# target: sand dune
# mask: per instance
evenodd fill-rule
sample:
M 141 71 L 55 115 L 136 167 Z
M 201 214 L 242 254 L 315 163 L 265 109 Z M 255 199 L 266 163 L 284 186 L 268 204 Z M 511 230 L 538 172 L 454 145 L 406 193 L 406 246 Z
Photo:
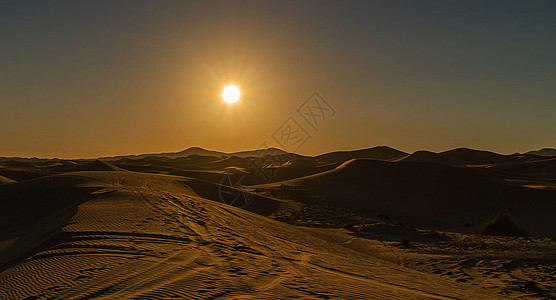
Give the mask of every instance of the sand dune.
M 506 163 L 486 166 L 482 168 L 485 172 L 504 179 L 508 182 L 525 187 L 548 190 L 556 190 L 556 158 L 551 158 L 547 159 L 538 159 L 531 161 L 519 163 Z
M 409 162 L 423 162 L 438 163 L 452 165 L 466 164 L 463 161 L 437 153 L 429 151 L 425 151 L 421 150 L 422 151 L 417 151 L 409 155 L 398 160 L 398 161 Z
M 219 160 L 209 162 L 205 165 L 209 168 L 213 168 L 222 169 L 232 167 L 246 168 L 249 164 L 249 162 L 247 159 L 235 156 L 230 156 L 232 157 L 225 157 Z
M 332 153 L 321 158 L 290 154 L 250 157 L 192 155 L 185 157 L 144 156 L 107 162 L 100 160 L 23 160 L 23 164 L 1 160 L 0 174 L 18 181 L 0 178 L 0 299 L 148 298 L 157 299 L 281 299 L 286 298 L 323 299 L 470 299 L 523 298 L 546 299 L 556 296 L 556 243 L 554 239 L 556 227 L 552 217 L 555 207 L 556 182 L 553 159 L 530 155 L 506 156 L 465 149 L 447 153 L 417 152 L 399 159 L 397 150 L 380 147 L 360 151 Z M 514 237 L 478 235 L 481 225 L 499 212 L 506 212 L 527 235 Z M 249 197 L 242 209 L 221 203 L 237 196 Z M 343 159 L 371 155 L 381 159 Z M 427 161 L 407 161 L 417 158 Z
M 231 156 L 235 156 L 244 158 L 249 157 L 262 157 L 268 155 L 277 155 L 286 154 L 287 152 L 277 148 L 268 148 L 262 149 L 233 152 L 228 153 L 224 152 L 209 150 L 204 149 L 199 147 L 190 147 L 190 148 L 177 152 L 172 152 L 152 154 L 131 155 L 115 156 L 109 157 L 105 157 L 99 158 L 105 161 L 114 161 L 122 159 L 142 159 L 148 157 L 159 157 L 175 159 L 176 158 L 181 158 L 191 156 L 211 156 L 216 157 Z
M 464 231 L 474 230 L 479 231 L 477 227 L 464 227 L 465 223 L 478 226 L 501 211 L 511 213 L 519 222 L 523 229 L 535 235 L 556 236 L 556 224 L 551 213 L 556 207 L 556 191 L 543 191 L 514 186 L 496 178 L 475 171 L 433 163 L 401 162 L 397 163 L 364 159 L 354 159 L 346 162 L 333 170 L 301 178 L 259 186 L 262 189 L 270 189 L 286 198 L 301 199 L 306 203 L 318 203 L 365 211 L 372 215 L 384 214 L 418 224 L 447 230 Z
M 439 153 L 440 155 L 458 160 L 468 164 L 476 165 L 481 164 L 487 164 L 509 162 L 515 162 L 527 160 L 527 158 L 514 155 L 503 155 L 488 151 L 477 150 L 473 149 L 465 148 L 459 148 Z
M 27 162 L 10 161 L 0 162 L 0 175 L 11 179 L 17 181 L 26 180 L 36 178 L 43 176 L 48 175 L 48 171 Z
M 124 170 L 111 164 L 110 163 L 99 160 L 95 160 L 95 161 L 85 164 L 84 165 L 75 167 L 72 171 L 122 171 Z
M 556 149 L 552 148 L 542 148 L 544 149 L 534 151 L 530 151 L 525 154 L 544 156 L 548 157 L 552 157 L 556 156 Z
M 57 205 L 70 207 L 72 213 L 53 215 L 38 211 L 35 226 L 12 225 L 17 238 L 2 254 L 14 247 L 21 253 L 27 250 L 27 259 L 4 264 L 0 279 L 0 295 L 5 298 L 150 298 L 157 299 L 180 298 L 229 298 L 272 299 L 289 297 L 363 299 L 474 299 L 487 296 L 495 300 L 498 296 L 467 284 L 460 284 L 399 266 L 332 243 L 294 227 L 239 209 L 201 198 L 187 185 L 187 180 L 179 177 L 114 171 L 108 172 L 80 172 L 9 185 L 9 193 L 32 190 L 43 195 L 46 189 L 63 194 L 70 190 L 79 193 L 80 202 L 71 201 L 71 197 L 54 200 Z M 26 237 L 49 235 L 48 243 L 38 246 L 22 242 Z M 33 202 L 34 195 L 29 194 L 22 198 Z
M 339 162 L 341 163 L 348 160 L 358 158 L 366 158 L 384 160 L 391 160 L 398 159 L 404 157 L 409 154 L 386 146 L 377 146 L 377 147 L 365 149 L 350 151 L 340 151 L 323 154 L 315 157 L 318 159 L 327 162 Z
M 440 163 L 454 165 L 483 165 L 490 164 L 509 163 L 526 162 L 528 161 L 543 158 L 535 155 L 521 155 L 517 154 L 513 155 L 503 155 L 491 152 L 464 148 L 460 148 L 438 153 L 427 151 L 417 151 L 407 156 L 400 159 L 400 161 L 429 162 Z
M 541 159 L 533 161 L 522 163 L 515 163 L 499 164 L 494 166 L 490 166 L 489 169 L 501 172 L 504 172 L 512 174 L 518 174 L 534 176 L 542 176 L 552 178 L 556 178 L 556 158 L 551 158 L 547 159 Z
M 0 175 L 0 184 L 3 184 L 15 182 L 15 181 L 6 177 Z

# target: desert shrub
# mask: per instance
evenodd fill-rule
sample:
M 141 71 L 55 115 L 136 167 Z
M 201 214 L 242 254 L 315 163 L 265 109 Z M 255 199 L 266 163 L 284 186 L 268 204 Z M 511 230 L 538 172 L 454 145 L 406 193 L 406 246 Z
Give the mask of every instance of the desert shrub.
M 492 235 L 513 236 L 519 236 L 524 234 L 520 231 L 510 215 L 503 213 L 498 213 L 494 219 L 490 220 L 483 224 L 480 233 L 486 235 Z

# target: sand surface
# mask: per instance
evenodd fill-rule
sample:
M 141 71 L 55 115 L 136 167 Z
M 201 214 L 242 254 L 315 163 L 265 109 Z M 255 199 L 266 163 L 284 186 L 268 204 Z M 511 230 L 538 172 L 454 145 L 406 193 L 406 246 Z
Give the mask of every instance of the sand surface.
M 34 228 L 17 232 L 18 239 L 38 233 L 51 235 L 47 244 L 37 247 L 16 241 L 10 246 L 18 248 L 18 253 L 29 252 L 24 259 L 11 261 L 0 275 L 0 295 L 4 298 L 22 299 L 117 298 L 190 299 L 222 298 L 251 299 L 301 297 L 310 298 L 411 299 L 476 299 L 486 292 L 468 285 L 450 282 L 438 276 L 418 272 L 327 241 L 298 228 L 229 206 L 199 197 L 186 185 L 187 181 L 176 177 L 125 172 L 79 172 L 48 179 L 65 181 L 76 177 L 75 188 L 96 188 L 75 206 L 77 211 L 70 219 L 63 215 L 42 220 Z M 61 185 L 60 192 L 75 186 Z M 32 183 L 37 186 L 42 185 L 45 178 Z
M 556 225 L 552 215 L 555 210 L 554 159 L 534 156 L 508 156 L 458 149 L 439 154 L 442 159 L 418 161 L 414 153 L 401 160 L 391 158 L 403 154 L 386 147 L 371 150 L 326 154 L 324 159 L 282 154 L 278 157 L 217 157 L 196 155 L 174 158 L 146 156 L 140 159 L 123 158 L 109 161 L 7 160 L 0 163 L 0 215 L 0 299 L 401 299 L 554 299 L 556 295 Z M 509 213 L 519 228 L 515 236 L 480 235 L 481 226 L 499 211 Z M 222 203 L 223 191 L 232 195 L 249 195 L 248 205 L 237 207 Z M 248 187 L 227 183 L 226 179 L 249 178 Z M 260 179 L 261 172 L 273 178 Z

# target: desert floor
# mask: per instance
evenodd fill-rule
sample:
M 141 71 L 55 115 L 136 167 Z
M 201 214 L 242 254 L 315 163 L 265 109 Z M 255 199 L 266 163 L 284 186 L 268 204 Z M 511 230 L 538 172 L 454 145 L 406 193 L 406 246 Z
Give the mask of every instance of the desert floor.
M 341 207 L 299 192 L 302 184 L 314 191 L 320 188 L 311 186 L 313 178 L 325 183 L 318 173 L 299 180 L 257 185 L 245 192 L 228 185 L 230 191 L 251 197 L 245 207 L 235 207 L 221 202 L 222 184 L 211 176 L 226 174 L 222 168 L 189 170 L 187 174 L 175 175 L 185 169 L 147 172 L 129 171 L 122 165 L 94 162 L 76 171 L 71 162 L 67 171 L 34 173 L 37 169 L 52 170 L 60 166 L 31 167 L 22 165 L 4 165 L 2 174 L 34 177 L 5 180 L 0 186 L 0 209 L 2 216 L 0 236 L 0 299 L 124 299 L 435 299 L 554 299 L 556 295 L 556 243 L 550 229 L 545 235 L 499 236 L 477 234 L 478 225 L 476 220 L 459 230 L 443 230 L 454 226 L 442 226 L 443 218 L 433 227 L 397 218 L 399 210 L 392 210 L 390 215 L 361 212 L 351 206 Z M 325 175 L 345 168 L 338 165 L 331 166 Z M 532 220 L 530 231 L 542 228 Z M 328 190 L 321 185 L 323 196 Z M 550 220 L 539 220 L 551 226 Z M 538 201 L 545 202 L 544 193 Z

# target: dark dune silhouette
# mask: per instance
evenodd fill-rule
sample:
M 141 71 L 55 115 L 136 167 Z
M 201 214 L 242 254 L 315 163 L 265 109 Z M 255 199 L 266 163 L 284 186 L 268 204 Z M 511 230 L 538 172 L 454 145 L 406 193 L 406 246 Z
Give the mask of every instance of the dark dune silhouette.
M 556 149 L 552 148 L 542 148 L 544 149 L 526 152 L 526 154 L 535 155 L 541 156 L 552 157 L 556 156 Z
M 409 154 L 386 146 L 378 146 L 376 147 L 351 151 L 338 151 L 315 156 L 320 160 L 333 163 L 335 162 L 339 162 L 341 163 L 348 160 L 358 158 L 367 158 L 383 160 L 391 160 L 398 159 L 404 157 Z
M 267 155 L 275 155 L 286 154 L 287 152 L 277 148 L 269 148 L 253 150 L 234 152 L 229 153 L 204 149 L 199 147 L 190 147 L 190 148 L 177 152 L 172 152 L 153 154 L 129 155 L 120 156 L 104 157 L 99 158 L 105 161 L 113 161 L 123 159 L 142 159 L 150 156 L 152 157 L 179 158 L 191 156 L 195 155 L 200 156 L 211 156 L 215 157 L 230 156 L 235 156 L 244 158 L 247 157 L 259 157 Z
M 454 158 L 445 156 L 438 153 L 433 153 L 435 152 L 420 150 L 422 151 L 417 151 L 407 156 L 400 159 L 399 161 L 416 162 L 421 162 L 438 163 L 451 165 L 455 165 L 464 164 L 464 162 Z
M 454 165 L 478 165 L 493 164 L 506 163 L 523 162 L 543 158 L 535 155 L 503 155 L 488 151 L 484 151 L 465 148 L 460 148 L 438 153 L 427 151 L 417 151 L 408 156 L 401 159 L 400 161 L 427 162 L 433 162 Z

